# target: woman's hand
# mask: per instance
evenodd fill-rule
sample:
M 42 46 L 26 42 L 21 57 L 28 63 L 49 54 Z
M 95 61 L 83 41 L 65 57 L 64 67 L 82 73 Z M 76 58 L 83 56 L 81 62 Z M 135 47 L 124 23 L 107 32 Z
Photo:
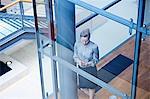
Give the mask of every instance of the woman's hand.
M 78 65 L 83 67 L 87 67 L 88 66 L 88 62 L 83 61 L 79 59 L 78 58 L 77 63 Z
M 89 64 L 87 62 L 81 61 L 81 66 L 85 66 L 85 67 Z

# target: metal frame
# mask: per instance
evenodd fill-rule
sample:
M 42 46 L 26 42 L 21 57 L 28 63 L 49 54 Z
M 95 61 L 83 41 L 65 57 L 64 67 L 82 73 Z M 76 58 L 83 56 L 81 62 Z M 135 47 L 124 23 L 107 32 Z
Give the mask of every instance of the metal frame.
M 20 15 L 22 23 L 22 29 L 24 26 L 24 21 L 23 23 L 24 17 L 24 11 L 23 2 L 19 2 L 20 11 L 21 17 Z
M 131 95 L 131 99 L 135 99 L 136 93 L 137 76 L 139 57 L 140 49 L 139 51 L 140 46 L 140 42 L 141 36 L 142 33 L 146 34 L 150 34 L 150 30 L 145 27 L 143 27 L 143 22 L 142 22 L 144 18 L 143 17 L 144 11 L 143 13 L 144 9 L 143 5 L 146 3 L 142 0 L 139 0 L 139 12 L 138 16 L 139 16 L 137 23 L 138 24 L 136 24 L 131 21 L 129 21 L 121 17 L 115 15 L 111 13 L 107 12 L 102 9 L 100 9 L 84 2 L 79 0 L 66 0 L 72 3 L 80 6 L 94 12 L 112 20 L 124 25 L 130 28 L 130 32 L 133 29 L 137 30 L 136 31 L 135 52 L 134 57 L 134 65 L 132 83 L 135 85 L 132 85 Z M 53 54 L 52 55 L 51 58 L 55 61 L 60 62 L 58 63 L 65 64 L 62 66 L 68 66 L 66 67 L 77 73 L 88 79 L 102 87 L 106 89 L 110 92 L 119 96 L 123 97 L 123 99 L 128 99 L 129 97 L 124 93 L 115 88 L 108 84 L 85 72 L 71 64 L 61 58 L 58 57 Z M 38 25 L 37 20 L 36 9 L 35 0 L 33 0 L 34 10 L 35 19 L 36 31 L 38 47 L 39 60 L 40 68 L 41 72 L 40 70 L 41 80 L 42 92 L 45 93 L 43 90 L 44 90 L 44 86 L 42 80 L 43 77 L 42 72 L 41 52 L 42 48 L 40 44 L 40 38 L 38 36 Z M 57 99 L 56 96 L 55 99 Z M 53 51 L 51 52 L 53 53 Z M 55 93 L 56 95 L 56 92 Z
M 124 99 L 128 99 L 128 98 L 127 94 L 110 85 L 103 81 L 88 73 L 82 70 L 74 65 L 73 65 L 70 63 L 66 61 L 61 58 L 60 58 L 57 56 L 51 56 L 51 58 L 59 63 L 64 64 L 63 66 L 67 67 L 68 68 L 76 73 L 77 73 L 82 76 L 96 84 L 109 91 L 109 92 L 118 96 L 120 96 Z
M 56 55 L 55 43 L 55 39 L 54 26 L 53 13 L 53 9 L 52 0 L 45 0 L 46 7 L 45 5 L 46 13 L 46 17 L 49 22 L 48 30 L 49 32 L 48 33 L 49 41 L 50 39 L 49 45 L 51 45 L 52 46 L 50 50 L 50 54 L 54 56 Z M 58 91 L 58 87 L 57 78 L 58 80 L 57 75 L 57 68 L 56 61 L 54 60 L 51 61 L 52 75 L 53 89 L 54 92 L 53 93 L 54 99 L 58 99 L 58 94 L 57 96 Z
M 58 43 L 57 46 L 57 55 L 63 59 L 67 60 L 71 63 L 73 64 L 74 62 L 72 57 L 73 53 L 70 49 L 72 49 L 71 46 L 73 46 L 75 42 L 75 5 L 65 0 L 55 0 L 54 2 L 55 8 L 55 12 L 56 18 L 55 18 L 57 30 L 57 37 L 56 42 Z M 62 65 L 65 65 L 63 64 L 58 63 L 58 68 L 59 82 L 60 88 L 60 97 L 63 99 L 77 99 L 77 90 L 76 77 L 76 73 L 75 73 Z M 68 93 L 68 90 L 72 90 L 70 91 Z
M 131 95 L 131 99 L 136 99 L 136 89 L 137 85 L 138 71 L 139 62 L 140 50 L 141 42 L 142 32 L 138 31 L 136 31 L 135 47 L 134 52 L 134 62 L 133 66 L 132 81 Z M 142 27 L 144 22 L 144 18 L 145 6 L 146 0 L 139 0 L 139 1 L 138 5 L 139 3 L 138 14 L 137 25 L 137 29 Z
M 129 21 L 121 17 L 115 15 L 111 13 L 104 11 L 106 9 L 114 5 L 114 3 L 121 1 L 122 0 L 118 0 L 109 5 L 102 9 L 97 8 L 91 5 L 86 3 L 79 0 L 67 0 L 75 4 L 85 8 L 92 11 L 96 13 L 96 14 L 91 15 L 86 18 L 76 25 L 76 27 L 78 27 L 94 17 L 100 14 L 101 15 L 115 21 L 128 27 L 132 30 L 133 29 L 137 30 L 136 33 L 136 37 L 134 55 L 134 62 L 133 69 L 132 84 L 131 95 L 131 99 L 135 99 L 136 95 L 137 78 L 138 72 L 139 57 L 141 41 L 141 35 L 142 33 L 146 34 L 150 34 L 150 30 L 145 27 L 143 27 L 144 14 L 145 4 L 145 0 L 139 0 L 138 18 L 137 23 L 137 24 L 132 22 L 134 21 Z M 128 97 L 126 94 L 113 87 L 102 81 L 87 73 L 83 71 L 71 64 L 64 60 L 60 58 L 55 56 L 55 43 L 56 42 L 52 41 L 52 50 L 51 50 L 53 62 L 52 63 L 52 67 L 56 67 L 56 61 L 57 61 L 73 71 L 79 74 L 95 83 L 111 92 L 111 93 L 121 96 L 125 99 L 129 98 Z M 47 98 L 46 97 L 45 95 L 44 84 L 43 76 L 42 63 L 42 55 L 41 51 L 43 47 L 42 46 L 39 35 L 39 30 L 38 26 L 36 8 L 36 4 L 35 0 L 33 0 L 33 4 L 35 21 L 36 34 L 38 47 L 38 54 L 40 70 L 42 93 L 43 99 Z M 45 1 L 47 1 L 49 5 L 48 6 L 50 10 L 48 10 L 48 18 L 51 24 L 50 23 L 51 28 L 49 28 L 49 32 L 51 32 L 50 36 L 51 38 L 51 40 L 54 40 L 54 34 L 51 33 L 54 33 L 54 29 L 53 24 L 54 26 L 53 20 L 52 5 L 52 1 L 48 2 L 48 0 Z M 55 92 L 55 99 L 57 99 L 57 83 L 56 85 L 57 76 L 57 72 L 56 68 L 53 68 L 54 72 L 53 73 L 53 85 L 55 82 L 54 88 Z M 22 17 L 22 22 L 24 18 L 23 19 L 24 12 L 22 12 L 23 10 L 23 6 L 24 5 L 20 4 L 21 13 Z M 24 28 L 24 25 L 23 26 Z
M 101 9 L 95 7 L 91 5 L 86 3 L 79 0 L 67 0 L 75 4 L 85 8 L 96 13 L 108 18 L 124 25 L 129 27 L 131 29 L 135 29 L 136 31 L 136 39 L 135 43 L 134 58 L 133 70 L 132 81 L 131 95 L 131 99 L 135 99 L 136 95 L 137 78 L 138 72 L 139 56 L 140 51 L 141 39 L 141 35 L 142 33 L 146 34 L 150 34 L 150 30 L 149 30 L 144 27 L 143 28 L 144 14 L 145 4 L 145 0 L 139 0 L 139 4 L 138 17 L 137 24 L 136 24 L 131 21 L 131 22 L 125 19 L 118 16 L 112 14 Z
M 88 16 L 76 24 L 76 28 L 80 27 L 82 25 L 90 20 L 95 17 L 99 15 L 100 14 L 94 13 L 96 14 L 92 14 Z M 113 6 L 121 1 L 122 0 L 116 0 L 114 1 L 102 8 L 104 10 L 106 10 Z
M 71 2 L 76 5 L 80 6 L 91 11 L 101 15 L 107 18 L 119 23 L 128 27 L 132 29 L 134 29 L 145 34 L 150 34 L 150 30 L 145 28 L 146 27 L 141 27 L 137 28 L 137 24 L 127 20 L 123 18 L 113 14 L 104 10 L 91 5 L 80 0 L 66 0 L 70 2 Z
M 40 37 L 38 24 L 37 13 L 36 9 L 37 11 L 36 6 L 36 0 L 32 0 L 33 4 L 33 8 L 34 16 L 35 23 L 36 37 L 37 47 L 38 51 L 37 49 L 38 53 L 38 59 L 39 63 L 40 77 L 41 84 L 42 94 L 42 98 L 45 99 L 46 99 L 45 90 L 44 80 L 43 75 L 43 71 L 42 58 L 42 53 L 43 55 L 42 50 L 43 47 L 42 44 Z

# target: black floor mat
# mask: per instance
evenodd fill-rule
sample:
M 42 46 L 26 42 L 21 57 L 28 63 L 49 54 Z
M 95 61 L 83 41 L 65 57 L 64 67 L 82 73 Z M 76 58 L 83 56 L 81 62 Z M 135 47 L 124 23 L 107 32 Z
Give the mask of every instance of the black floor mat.
M 113 60 L 108 63 L 98 71 L 97 70 L 97 74 L 98 78 L 102 80 L 107 83 L 109 82 L 117 76 L 122 72 L 133 63 L 133 60 L 130 59 L 125 56 L 124 56 L 120 54 L 121 55 L 119 55 L 113 59 Z M 102 88 L 98 86 L 96 88 L 96 92 Z

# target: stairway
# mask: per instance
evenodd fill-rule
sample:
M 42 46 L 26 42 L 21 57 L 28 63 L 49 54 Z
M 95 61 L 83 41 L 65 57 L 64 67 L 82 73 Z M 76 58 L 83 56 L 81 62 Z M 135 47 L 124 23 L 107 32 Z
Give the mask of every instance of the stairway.
M 22 42 L 25 42 L 28 40 L 32 40 L 35 39 L 35 30 L 34 17 L 32 16 L 23 16 L 23 17 L 22 19 L 21 15 L 10 14 L 6 13 L 0 13 L 0 51 L 1 51 L 7 48 L 12 48 L 11 44 L 12 45 L 16 43 L 19 44 L 16 42 L 23 40 L 27 40 Z M 46 22 L 46 18 L 42 17 L 38 17 L 38 23 L 39 29 L 47 29 L 48 27 Z M 21 42 L 20 45 L 22 44 Z
M 0 13 L 0 40 L 9 35 L 14 33 L 15 32 L 19 30 L 24 29 L 31 28 L 29 29 L 33 28 L 33 30 L 35 26 L 34 21 L 34 17 L 32 16 L 25 16 L 27 15 L 23 16 L 23 21 L 22 18 L 22 16 L 20 15 L 11 14 L 5 13 Z M 39 19 L 39 20 L 38 24 L 39 28 L 47 28 L 46 20 L 47 19 L 43 17 L 43 18 L 41 17 L 37 19 Z

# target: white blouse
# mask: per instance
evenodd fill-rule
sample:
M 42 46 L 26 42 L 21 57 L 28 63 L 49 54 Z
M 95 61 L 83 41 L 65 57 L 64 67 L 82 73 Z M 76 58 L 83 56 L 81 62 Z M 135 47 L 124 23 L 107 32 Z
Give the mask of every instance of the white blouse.
M 91 41 L 86 45 L 82 44 L 79 40 L 79 42 L 76 42 L 74 46 L 74 56 L 73 54 L 74 61 L 82 67 L 87 67 L 92 66 L 92 67 L 96 66 L 96 64 L 99 60 L 99 50 L 97 45 Z M 83 61 L 87 63 L 87 66 L 82 66 L 78 63 L 82 63 L 80 62 Z

